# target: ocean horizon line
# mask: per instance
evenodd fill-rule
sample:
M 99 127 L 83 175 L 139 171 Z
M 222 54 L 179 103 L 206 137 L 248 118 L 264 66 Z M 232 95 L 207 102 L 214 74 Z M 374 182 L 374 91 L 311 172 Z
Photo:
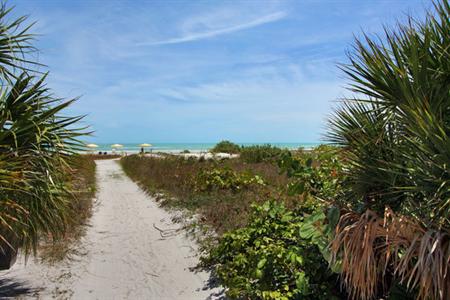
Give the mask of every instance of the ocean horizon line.
M 207 151 L 213 148 L 218 142 L 203 143 L 197 142 L 190 142 L 186 143 L 180 142 L 164 142 L 166 143 L 158 142 L 150 143 L 152 147 L 146 147 L 146 149 L 151 149 L 152 151 L 169 152 L 180 152 L 185 150 L 194 151 Z M 323 144 L 318 142 L 274 142 L 270 143 L 266 142 L 237 142 L 235 143 L 241 146 L 272 145 L 281 148 L 291 149 L 306 148 L 311 148 Z M 96 143 L 97 147 L 94 151 L 110 151 L 115 150 L 115 151 L 138 152 L 141 148 L 140 143 Z M 111 147 L 115 144 L 120 144 L 120 147 Z
M 264 141 L 260 142 L 261 141 L 239 141 L 225 140 L 237 144 L 324 144 L 327 142 L 321 141 L 303 141 L 305 142 L 288 141 L 268 142 Z M 156 144 L 216 144 L 224 140 L 209 142 L 208 141 L 204 142 L 195 142 L 185 141 L 177 142 L 153 141 L 144 139 L 143 141 L 137 141 L 127 142 L 119 141 L 123 144 L 140 144 L 144 142 L 148 142 Z M 84 142 L 88 143 L 107 144 L 111 144 L 118 143 L 118 141 L 102 141 L 89 140 Z

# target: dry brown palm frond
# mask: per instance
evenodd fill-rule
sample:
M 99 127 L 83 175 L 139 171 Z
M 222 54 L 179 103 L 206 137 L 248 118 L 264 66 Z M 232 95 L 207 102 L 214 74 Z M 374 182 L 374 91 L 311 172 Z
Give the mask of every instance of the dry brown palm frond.
M 386 292 L 388 285 L 387 275 L 396 277 L 411 290 L 418 289 L 418 299 L 447 299 L 450 294 L 450 236 L 448 232 L 433 230 L 426 230 L 414 220 L 403 216 L 397 216 L 387 207 L 384 216 L 380 217 L 375 212 L 368 210 L 361 215 L 351 212 L 347 213 L 342 216 L 336 229 L 336 234 L 331 246 L 334 261 L 342 260 L 342 279 L 344 285 L 353 299 L 372 299 Z
M 377 215 L 373 211 L 367 210 L 362 216 L 352 212 L 347 213 L 342 216 L 336 230 L 336 235 L 332 245 L 332 249 L 335 261 L 337 256 L 342 260 L 342 275 L 343 283 L 349 292 L 351 298 L 371 299 L 377 292 L 379 278 L 381 277 L 381 269 L 379 266 L 376 250 L 377 248 L 376 241 L 378 229 L 380 225 L 380 221 Z
M 403 282 L 410 288 L 418 288 L 419 292 L 418 299 L 449 299 L 450 295 L 450 233 L 434 230 L 429 230 L 420 235 L 416 236 L 409 244 L 406 250 L 395 265 L 395 271 Z

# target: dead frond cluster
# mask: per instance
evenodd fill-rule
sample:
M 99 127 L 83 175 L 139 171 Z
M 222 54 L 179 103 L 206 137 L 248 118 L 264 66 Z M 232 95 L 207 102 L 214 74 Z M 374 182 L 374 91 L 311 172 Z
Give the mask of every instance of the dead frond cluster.
M 418 290 L 418 299 L 447 299 L 450 295 L 450 232 L 427 229 L 411 218 L 397 215 L 390 209 L 386 208 L 383 217 L 370 210 L 360 215 L 353 212 L 348 212 L 342 216 L 336 228 L 336 235 L 331 245 L 334 261 L 342 263 L 342 276 L 343 282 L 353 299 L 374 299 L 378 296 L 386 294 L 391 285 L 395 281 L 406 286 L 411 291 Z

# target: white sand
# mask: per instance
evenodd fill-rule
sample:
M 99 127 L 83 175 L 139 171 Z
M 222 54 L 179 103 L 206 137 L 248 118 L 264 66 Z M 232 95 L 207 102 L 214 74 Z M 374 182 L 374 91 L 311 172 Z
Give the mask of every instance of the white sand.
M 97 184 L 99 189 L 90 227 L 77 248 L 78 253 L 70 260 L 66 260 L 54 266 L 49 266 L 30 260 L 25 267 L 21 259 L 9 271 L 0 271 L 0 297 L 10 294 L 20 298 L 98 299 L 216 299 L 221 297 L 219 288 L 211 289 L 207 288 L 209 276 L 205 271 L 197 273 L 189 269 L 197 265 L 196 245 L 181 232 L 176 235 L 162 238 L 160 233 L 153 225 L 161 229 L 169 229 L 180 228 L 179 224 L 172 223 L 170 214 L 158 207 L 154 200 L 139 189 L 137 185 L 124 175 L 116 160 L 97 161 Z

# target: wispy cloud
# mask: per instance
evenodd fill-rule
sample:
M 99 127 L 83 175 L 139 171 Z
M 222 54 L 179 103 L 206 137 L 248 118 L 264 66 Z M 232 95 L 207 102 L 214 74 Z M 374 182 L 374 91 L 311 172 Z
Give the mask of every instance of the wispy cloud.
M 392 1 L 382 4 L 371 1 L 263 1 L 220 1 L 157 1 L 135 0 L 133 5 L 126 1 L 107 1 L 102 0 L 80 1 L 14 0 L 18 15 L 31 13 L 30 21 L 39 21 L 33 32 L 44 34 L 35 42 L 39 51 L 39 61 L 49 66 L 50 74 L 48 83 L 56 95 L 69 98 L 83 95 L 68 111 L 69 115 L 88 115 L 85 120 L 97 132 L 92 142 L 119 141 L 123 143 L 142 140 L 174 142 L 205 142 L 226 139 L 237 141 L 318 141 L 324 126 L 324 118 L 329 113 L 334 99 L 347 95 L 334 62 L 346 62 L 345 50 L 354 32 L 359 33 L 361 28 L 370 33 L 382 32 L 381 23 L 393 23 L 404 9 L 423 11 L 423 1 Z M 347 11 L 352 11 L 352 18 L 347 17 Z
M 287 16 L 286 12 L 276 12 L 256 19 L 249 22 L 244 23 L 227 27 L 204 32 L 200 32 L 190 33 L 186 35 L 181 37 L 146 43 L 140 43 L 141 46 L 145 45 L 147 46 L 160 45 L 175 44 L 188 42 L 211 38 L 221 35 L 228 34 L 239 31 L 255 27 L 265 24 L 275 22 L 284 18 Z

